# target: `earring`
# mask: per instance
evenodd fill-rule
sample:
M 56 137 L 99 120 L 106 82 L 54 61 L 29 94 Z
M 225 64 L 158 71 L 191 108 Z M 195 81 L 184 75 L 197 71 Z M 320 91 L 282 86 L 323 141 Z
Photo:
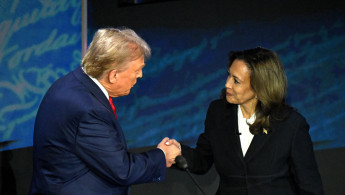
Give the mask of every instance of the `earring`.
M 255 99 L 257 99 L 257 95 L 255 95 Z

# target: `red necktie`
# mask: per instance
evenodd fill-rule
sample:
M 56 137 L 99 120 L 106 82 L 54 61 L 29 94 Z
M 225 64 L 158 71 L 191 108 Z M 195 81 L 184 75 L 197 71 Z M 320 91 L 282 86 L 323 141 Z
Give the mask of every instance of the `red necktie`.
M 111 106 L 116 118 L 117 118 L 115 106 L 114 106 L 112 98 L 109 96 L 109 102 Z

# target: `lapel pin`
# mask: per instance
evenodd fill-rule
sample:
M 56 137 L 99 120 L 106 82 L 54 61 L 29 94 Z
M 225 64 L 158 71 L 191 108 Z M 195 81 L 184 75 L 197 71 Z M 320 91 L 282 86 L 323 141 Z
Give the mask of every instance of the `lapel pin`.
M 264 127 L 263 129 L 263 133 L 267 135 L 268 133 L 268 132 Z

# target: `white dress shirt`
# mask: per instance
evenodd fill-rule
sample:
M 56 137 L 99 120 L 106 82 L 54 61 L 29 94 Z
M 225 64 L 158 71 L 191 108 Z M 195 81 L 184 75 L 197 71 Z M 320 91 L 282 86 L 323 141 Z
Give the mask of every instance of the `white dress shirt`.
M 239 104 L 238 106 L 238 129 L 239 129 L 241 145 L 243 155 L 244 157 L 246 153 L 254 136 L 254 135 L 250 133 L 248 124 L 253 124 L 256 118 L 255 113 L 248 119 L 244 118 Z

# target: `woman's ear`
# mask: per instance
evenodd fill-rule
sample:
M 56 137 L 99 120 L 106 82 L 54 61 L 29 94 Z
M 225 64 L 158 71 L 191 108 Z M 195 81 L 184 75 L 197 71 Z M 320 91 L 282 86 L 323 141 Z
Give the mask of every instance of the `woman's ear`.
M 110 71 L 109 70 L 108 77 L 109 82 L 113 84 L 114 83 L 117 81 L 118 73 L 118 71 L 114 69 Z

